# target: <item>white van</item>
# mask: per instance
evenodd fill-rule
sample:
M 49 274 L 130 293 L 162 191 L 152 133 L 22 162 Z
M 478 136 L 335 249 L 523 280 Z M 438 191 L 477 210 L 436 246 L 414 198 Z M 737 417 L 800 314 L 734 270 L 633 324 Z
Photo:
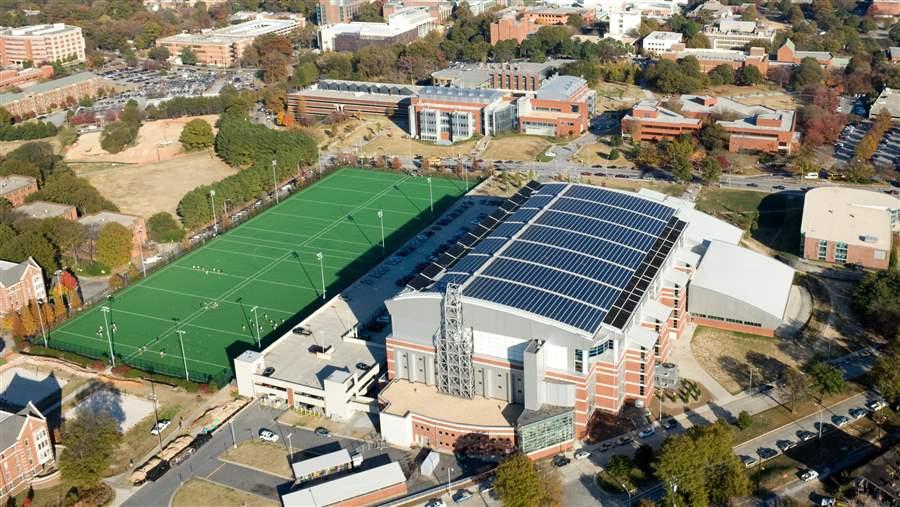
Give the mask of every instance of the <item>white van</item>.
M 819 179 L 819 173 L 815 172 L 805 173 L 804 179 Z

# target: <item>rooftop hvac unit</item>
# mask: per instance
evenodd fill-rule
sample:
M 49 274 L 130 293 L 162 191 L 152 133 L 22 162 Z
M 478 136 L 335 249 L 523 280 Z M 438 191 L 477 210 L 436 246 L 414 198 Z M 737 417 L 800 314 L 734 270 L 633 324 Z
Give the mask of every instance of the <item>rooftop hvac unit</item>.
M 678 383 L 678 367 L 673 363 L 667 362 L 657 365 L 655 368 L 655 385 L 660 388 L 665 389 L 674 389 Z
M 863 242 L 868 243 L 877 243 L 879 239 L 878 236 L 868 235 L 862 235 L 860 238 Z

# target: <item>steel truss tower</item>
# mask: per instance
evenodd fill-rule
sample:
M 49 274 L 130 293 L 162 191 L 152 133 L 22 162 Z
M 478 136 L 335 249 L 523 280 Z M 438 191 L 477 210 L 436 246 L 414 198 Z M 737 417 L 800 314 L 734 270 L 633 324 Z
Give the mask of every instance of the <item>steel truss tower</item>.
M 472 331 L 463 327 L 460 285 L 456 284 L 448 284 L 445 290 L 442 309 L 443 317 L 441 334 L 436 341 L 437 365 L 437 387 L 440 392 L 462 398 L 474 398 L 474 375 L 472 362 L 473 346 Z

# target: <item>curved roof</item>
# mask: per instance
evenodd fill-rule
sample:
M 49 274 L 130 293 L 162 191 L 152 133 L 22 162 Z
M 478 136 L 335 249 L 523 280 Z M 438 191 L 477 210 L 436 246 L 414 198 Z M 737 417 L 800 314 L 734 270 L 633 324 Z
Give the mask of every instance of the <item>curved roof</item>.
M 811 238 L 833 241 L 840 241 L 853 245 L 886 250 L 890 248 L 891 240 L 891 209 L 900 209 L 900 200 L 888 194 L 852 188 L 830 186 L 810 190 L 805 195 L 801 229 L 802 234 Z M 896 227 L 900 228 L 900 220 Z
M 691 287 L 701 287 L 746 303 L 763 311 L 782 320 L 793 282 L 794 270 L 788 266 L 776 260 L 740 246 L 719 241 L 711 241 L 691 282 Z

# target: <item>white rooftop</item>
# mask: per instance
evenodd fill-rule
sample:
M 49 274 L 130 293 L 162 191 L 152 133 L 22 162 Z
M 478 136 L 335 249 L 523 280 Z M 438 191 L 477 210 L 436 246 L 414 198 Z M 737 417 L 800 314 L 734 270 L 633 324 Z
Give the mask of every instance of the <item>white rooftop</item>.
M 801 234 L 811 238 L 844 242 L 850 245 L 886 250 L 890 249 L 892 232 L 900 231 L 900 199 L 887 194 L 859 189 L 836 187 L 823 187 L 808 191 L 805 197 L 801 227 Z M 892 228 L 891 210 L 895 210 L 897 217 Z
M 63 33 L 69 31 L 81 31 L 80 27 L 69 25 L 62 23 L 57 23 L 53 24 L 43 24 L 20 27 L 12 28 L 6 28 L 0 29 L 0 35 L 13 36 L 31 36 L 36 37 Z
M 677 32 L 658 31 L 654 31 L 647 35 L 644 39 L 645 43 L 649 41 L 657 41 L 661 42 L 668 41 L 673 41 L 680 42 L 682 39 L 682 34 Z
M 311 474 L 330 469 L 351 462 L 350 453 L 345 448 L 340 450 L 293 463 L 292 466 L 295 478 L 305 477 Z
M 405 482 L 406 478 L 399 463 L 391 461 L 391 463 L 329 481 L 307 488 L 286 494 L 281 499 L 284 507 L 323 507 L 336 504 Z

